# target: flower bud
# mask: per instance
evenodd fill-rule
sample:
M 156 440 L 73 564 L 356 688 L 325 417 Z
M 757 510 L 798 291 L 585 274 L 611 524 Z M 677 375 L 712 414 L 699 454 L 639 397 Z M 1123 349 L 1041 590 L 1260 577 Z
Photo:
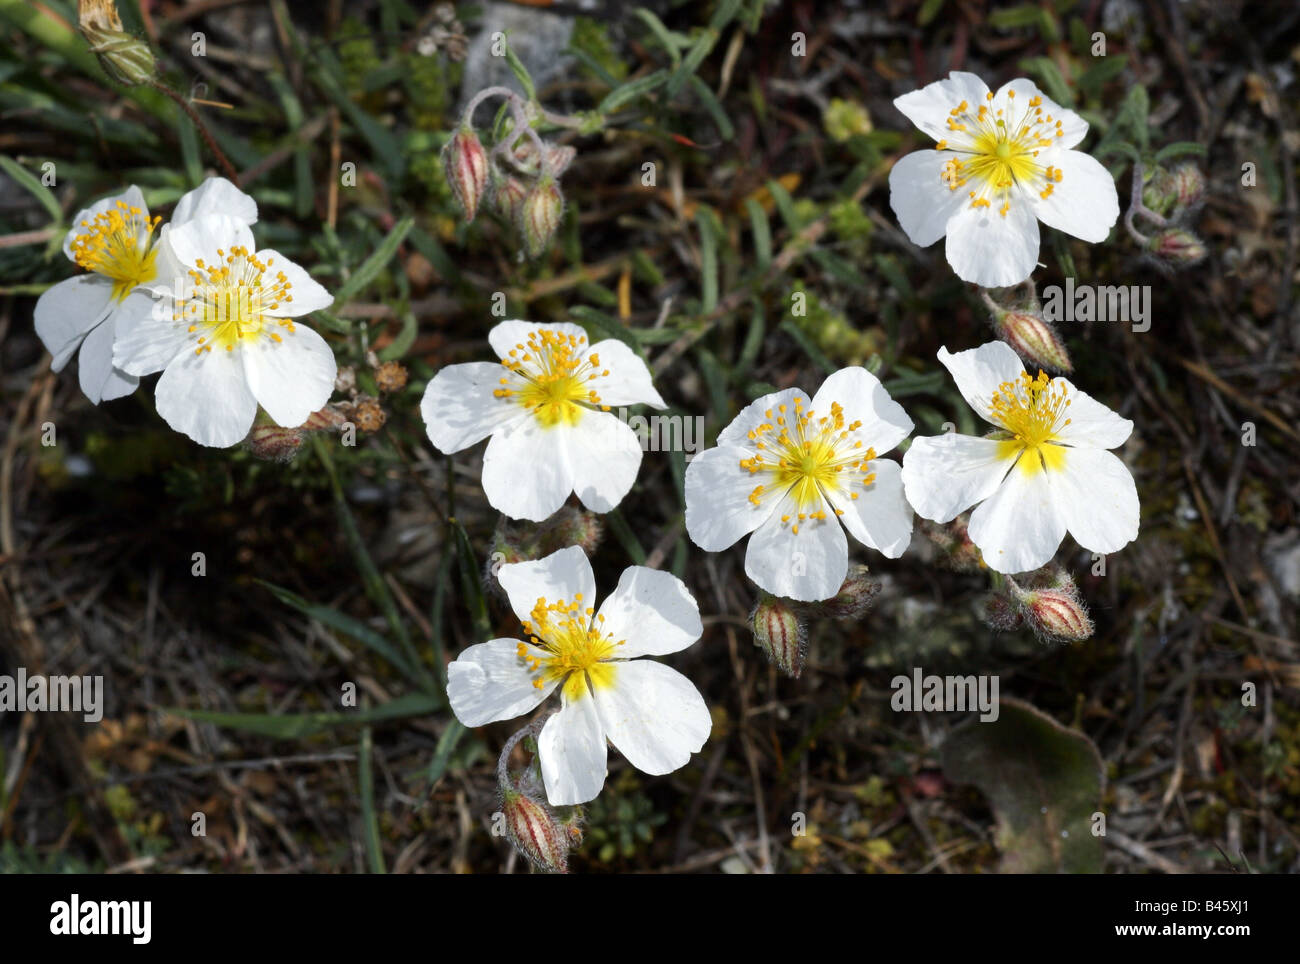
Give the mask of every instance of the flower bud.
M 493 197 L 493 202 L 498 213 L 504 218 L 516 224 L 520 218 L 524 202 L 528 194 L 528 188 L 520 178 L 508 174 L 497 177 Z
M 389 361 L 378 366 L 375 370 L 375 378 L 378 389 L 384 393 L 390 393 L 401 390 L 407 383 L 407 370 L 399 362 Z
M 1076 587 L 1068 575 L 1061 570 L 1046 589 L 1026 589 L 1009 579 L 1008 583 L 1011 594 L 1018 604 L 1021 615 L 1037 634 L 1048 639 L 1079 642 L 1090 638 L 1094 632 L 1094 627 Z
M 539 531 L 540 555 L 545 556 L 566 547 L 576 545 L 581 547 L 588 556 L 593 555 L 598 547 L 603 536 L 603 523 L 598 515 L 566 505 L 548 520 Z
M 543 147 L 551 175 L 558 178 L 566 171 L 576 157 L 576 149 L 569 145 L 560 145 L 543 142 Z M 531 138 L 525 138 L 515 150 L 515 158 L 526 170 L 535 175 L 540 175 L 542 171 L 537 159 L 537 150 Z
M 1068 353 L 1061 339 L 1052 326 L 1037 314 L 1024 310 L 1011 310 L 999 309 L 994 313 L 993 326 L 998 337 L 1014 349 L 1027 364 L 1048 370 L 1071 373 L 1072 366 Z
M 1196 205 L 1203 199 L 1206 188 L 1206 180 L 1204 174 L 1194 164 L 1188 163 L 1176 168 L 1170 177 L 1170 186 L 1179 207 L 1190 207 Z
M 1206 256 L 1206 247 L 1194 233 L 1182 228 L 1168 228 L 1154 235 L 1147 244 L 1148 250 L 1167 266 L 1175 268 L 1184 268 L 1196 264 Z
M 80 30 L 105 72 L 115 81 L 126 86 L 136 86 L 149 82 L 157 71 L 156 62 L 148 43 L 125 32 L 113 0 L 78 0 L 78 21 Z
M 848 619 L 859 618 L 871 608 L 881 588 L 881 584 L 871 579 L 867 565 L 856 564 L 850 567 L 846 578 L 836 595 L 829 599 L 808 605 L 805 611 L 819 616 L 838 619 Z
M 1177 194 L 1171 173 L 1163 168 L 1157 167 L 1151 173 L 1142 188 L 1142 204 L 1149 210 L 1160 215 L 1167 215 L 1177 201 Z
M 502 517 L 495 530 L 484 567 L 483 580 L 486 587 L 505 601 L 507 595 L 498 578 L 499 569 L 502 565 L 511 564 L 538 559 L 551 553 L 541 551 L 536 538 L 521 535 L 518 528 Z
M 772 663 L 785 674 L 793 678 L 798 678 L 802 672 L 807 650 L 807 635 L 804 620 L 788 600 L 763 593 L 750 617 L 755 645 L 763 649 Z
M 333 404 L 328 404 L 321 409 L 311 414 L 299 429 L 306 432 L 325 431 L 340 431 L 345 423 L 349 420 L 347 415 Z
M 975 572 L 985 568 L 981 553 L 970 538 L 968 530 L 969 514 L 962 514 L 949 523 L 940 524 L 921 519 L 922 532 L 937 546 L 941 554 L 937 562 L 956 572 Z
M 552 873 L 567 873 L 567 860 L 570 849 L 570 829 L 558 819 L 549 806 L 530 796 L 513 789 L 504 789 L 502 795 L 502 809 L 507 837 L 519 852 L 541 871 Z
M 1017 629 L 1023 625 L 1024 618 L 1014 601 L 1001 593 L 989 594 L 983 602 L 983 613 L 984 621 L 994 630 L 1003 632 Z
M 563 218 L 564 208 L 564 198 L 554 178 L 543 176 L 535 184 L 522 203 L 519 214 L 519 226 L 527 255 L 532 258 L 540 257 L 550 245 Z
M 290 462 L 297 454 L 305 440 L 305 434 L 300 428 L 287 428 L 271 423 L 255 424 L 244 441 L 253 457 L 265 460 L 279 462 Z
M 473 221 L 488 182 L 489 164 L 487 155 L 476 133 L 467 126 L 459 129 L 443 148 L 442 162 L 455 198 L 463 211 L 467 222 Z

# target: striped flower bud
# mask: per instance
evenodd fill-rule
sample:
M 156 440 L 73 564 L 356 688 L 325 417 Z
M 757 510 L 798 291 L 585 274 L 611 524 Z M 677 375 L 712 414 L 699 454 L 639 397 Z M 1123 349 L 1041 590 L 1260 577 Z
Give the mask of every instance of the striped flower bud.
M 1052 326 L 1036 313 L 1025 310 L 998 309 L 994 312 L 993 326 L 998 337 L 1012 347 L 1028 365 L 1051 371 L 1056 371 L 1069 374 L 1072 370 L 1072 364 L 1063 342 Z
M 1155 234 L 1147 244 L 1147 250 L 1167 266 L 1178 270 L 1196 264 L 1206 256 L 1206 247 L 1194 233 L 1182 228 L 1168 228 Z
M 519 214 L 519 227 L 527 255 L 531 258 L 537 258 L 547 250 L 555 236 L 562 221 L 564 210 L 564 198 L 553 177 L 542 176 L 535 184 L 522 203 Z
M 157 72 L 157 64 L 148 43 L 124 31 L 114 0 L 78 0 L 78 24 L 91 52 L 95 54 L 101 66 L 113 80 L 126 86 L 136 86 L 149 82 Z
M 1206 189 L 1206 180 L 1204 175 L 1196 165 L 1189 163 L 1180 166 L 1173 171 L 1170 180 L 1172 189 L 1179 207 L 1191 207 L 1197 204 L 1203 199 Z
M 287 428 L 271 423 L 255 424 L 244 441 L 248 449 L 254 457 L 265 460 L 279 462 L 290 462 L 301 448 L 306 435 L 300 428 Z
M 871 579 L 867 565 L 857 564 L 850 567 L 846 579 L 835 596 L 823 601 L 809 604 L 806 609 L 809 614 L 823 617 L 839 619 L 852 619 L 859 618 L 871 608 L 881 588 L 881 584 Z
M 588 556 L 595 554 L 604 533 L 603 524 L 599 516 L 594 513 L 566 505 L 542 526 L 539 534 L 540 556 L 545 556 L 569 546 L 580 546 Z
M 576 157 L 576 150 L 573 146 L 543 143 L 546 158 L 550 168 L 549 174 L 558 178 L 566 171 Z M 515 159 L 528 171 L 535 175 L 542 174 L 541 167 L 537 160 L 537 150 L 531 138 L 525 138 L 515 150 Z
M 497 177 L 493 194 L 493 203 L 498 213 L 507 220 L 516 224 L 520 218 L 524 202 L 529 193 L 526 184 L 519 178 L 508 174 Z
M 514 789 L 504 789 L 502 795 L 502 807 L 506 836 L 519 852 L 541 871 L 552 873 L 567 873 L 567 860 L 571 844 L 571 829 L 559 820 L 550 808 L 539 800 Z
M 1015 600 L 1024 619 L 1040 637 L 1059 641 L 1080 642 L 1088 639 L 1094 634 L 1094 626 L 1077 589 L 1068 575 L 1061 571 L 1046 589 L 1025 589 L 1012 580 L 1007 580 L 1011 595 Z
M 487 155 L 476 133 L 467 126 L 459 129 L 443 148 L 442 161 L 452 191 L 465 216 L 467 222 L 473 222 L 488 182 L 489 164 Z
M 785 674 L 793 678 L 798 678 L 802 672 L 807 652 L 807 634 L 804 620 L 788 600 L 763 593 L 750 617 L 755 645 L 763 649 L 772 663 Z

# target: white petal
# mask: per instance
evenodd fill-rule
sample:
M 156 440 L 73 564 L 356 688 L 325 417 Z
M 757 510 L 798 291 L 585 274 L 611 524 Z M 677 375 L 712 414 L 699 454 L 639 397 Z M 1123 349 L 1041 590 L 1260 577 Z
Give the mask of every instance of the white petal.
M 560 509 L 573 489 L 573 475 L 563 438 L 564 426 L 543 427 L 532 417 L 509 422 L 491 435 L 483 460 L 482 485 L 490 505 L 511 518 L 541 522 Z
M 1086 241 L 1094 243 L 1105 241 L 1119 216 L 1119 204 L 1115 181 L 1105 167 L 1090 155 L 1076 151 L 1059 151 L 1042 160 L 1062 170 L 1062 180 L 1054 185 L 1053 192 L 1045 199 L 1034 193 L 1033 209 L 1038 219 L 1049 226 Z
M 1111 452 L 1093 449 L 1064 449 L 1064 468 L 1051 474 L 1051 482 L 1060 512 L 1070 533 L 1079 545 L 1092 552 L 1107 553 L 1117 551 L 1138 537 L 1140 511 L 1138 495 L 1132 475 L 1122 461 Z
M 141 310 L 118 313 L 113 359 L 115 367 L 135 375 L 143 375 L 162 370 L 184 350 L 194 351 L 186 325 L 173 320 L 170 299 L 153 299 L 147 291 L 139 290 L 130 296 L 125 304 L 136 303 Z M 148 299 L 148 311 L 144 310 L 144 299 Z
M 228 255 L 232 247 L 241 246 L 250 251 L 255 251 L 255 243 L 250 229 L 247 223 L 225 215 L 208 215 L 192 219 L 180 225 L 171 225 L 167 235 L 171 249 L 179 263 L 193 269 L 201 259 L 207 267 L 215 266 L 221 259 L 218 250 L 223 251 Z
M 537 323 L 520 320 L 507 320 L 501 322 L 492 328 L 488 335 L 489 344 L 503 361 L 507 358 L 511 350 L 519 350 L 518 346 L 526 344 L 529 336 L 541 329 L 547 329 L 567 336 L 571 335 L 580 340 L 580 344 L 585 346 L 587 337 L 585 329 L 577 325 L 569 323 Z
M 798 509 L 793 498 L 787 494 L 766 522 L 750 537 L 745 562 L 745 570 L 750 579 L 769 593 L 801 601 L 816 601 L 832 597 L 839 590 L 847 573 L 847 541 L 843 527 L 830 508 L 826 507 L 826 520 L 798 519 Z M 782 516 L 789 516 L 789 522 L 782 523 Z M 799 530 L 797 534 L 792 529 L 796 524 Z
M 992 495 L 1006 475 L 1013 461 L 999 454 L 999 443 L 991 439 L 949 433 L 941 436 L 915 438 L 904 456 L 901 477 L 907 498 L 916 513 L 927 519 L 942 523 L 950 521 L 962 512 Z
M 1020 78 L 1003 85 L 997 92 L 995 98 L 999 106 L 1006 103 L 1006 93 L 1013 89 L 1016 93 L 1016 105 L 1023 105 L 1025 111 L 1029 110 L 1029 101 L 1035 97 L 1041 97 L 1043 101 L 1039 105 L 1045 118 L 1051 116 L 1050 126 L 1055 126 L 1055 121 L 1061 120 L 1062 138 L 1053 138 L 1055 148 L 1068 149 L 1078 144 L 1088 132 L 1089 124 L 1075 112 L 1058 104 L 1040 90 L 1034 82 L 1026 78 Z M 1007 120 L 1008 127 L 1014 128 L 1023 113 L 1013 112 Z
M 1031 469 L 1032 459 L 1022 458 L 991 497 L 976 508 L 971 516 L 968 532 L 971 539 L 981 551 L 985 563 L 997 572 L 1016 573 L 1037 569 L 1051 560 L 1064 536 L 1066 525 L 1057 505 L 1049 479 L 1052 474 L 1039 467 Z
M 559 679 L 547 680 L 540 689 L 533 684 L 540 676 L 530 670 L 518 653 L 519 639 L 500 638 L 469 647 L 447 666 L 447 696 L 454 714 L 464 726 L 472 728 L 503 720 L 512 719 L 529 712 L 542 702 L 558 685 Z M 534 646 L 523 644 L 534 658 L 545 658 L 546 654 Z
M 247 436 L 256 413 L 257 403 L 245 380 L 243 362 L 232 352 L 214 350 L 195 355 L 193 351 L 183 351 L 166 367 L 156 387 L 156 407 L 159 414 L 173 429 L 206 446 L 227 447 L 237 444 Z
M 988 207 L 976 208 L 965 206 L 948 221 L 945 250 L 946 256 L 955 273 L 963 280 L 986 287 L 1004 287 L 1017 284 L 1030 277 L 1037 263 L 1039 250 L 1039 230 L 1033 207 L 1025 196 L 1012 196 L 1006 217 L 1000 214 L 996 198 Z
M 894 164 L 889 176 L 890 204 L 900 224 L 910 240 L 919 247 L 927 247 L 945 235 L 949 221 L 969 200 L 966 192 L 951 189 L 941 179 L 942 168 L 951 159 L 958 156 L 949 151 L 920 150 L 907 155 Z
M 1002 424 L 994 415 L 991 406 L 992 397 L 1003 383 L 1018 380 L 1025 370 L 1023 362 L 1010 346 L 1000 341 L 993 341 L 972 349 L 951 353 L 943 345 L 937 354 L 938 359 L 950 372 L 960 393 L 969 406 L 985 420 L 995 425 Z
M 904 493 L 900 466 L 892 460 L 878 459 L 869 463 L 870 470 L 877 477 L 870 487 L 854 485 L 851 491 L 858 495 L 857 500 L 841 490 L 827 491 L 827 497 L 835 508 L 844 511 L 839 519 L 858 541 L 890 558 L 899 558 L 911 542 L 913 513 Z
M 452 454 L 475 444 L 508 422 L 529 417 L 521 406 L 493 395 L 505 370 L 497 363 L 483 362 L 451 365 L 440 370 L 428 383 L 421 402 L 421 410 L 429 439 L 441 452 Z
M 659 409 L 667 407 L 657 390 L 653 387 L 651 374 L 645 363 L 628 345 L 616 339 L 607 339 L 596 343 L 583 357 L 595 353 L 600 362 L 599 371 L 609 370 L 610 374 L 591 381 L 591 386 L 597 393 L 603 405 L 615 406 L 643 403 Z
M 546 722 L 537 740 L 544 784 L 549 802 L 554 806 L 577 805 L 596 798 L 602 788 L 607 770 L 606 740 L 599 720 L 595 702 L 584 686 L 583 694 L 573 701 L 568 698 L 574 687 L 565 687 L 562 709 Z
M 282 273 L 290 287 L 288 298 L 281 301 L 278 308 L 268 309 L 266 313 L 273 317 L 300 317 L 315 311 L 327 308 L 333 303 L 333 296 L 301 267 L 274 249 L 265 249 L 257 252 L 256 258 L 268 266 L 262 283 L 267 284 L 272 277 Z
M 711 717 L 703 698 L 689 679 L 670 667 L 648 660 L 635 660 L 617 665 L 611 686 L 597 687 L 594 691 L 596 705 L 605 735 L 618 751 L 637 769 L 652 775 L 668 774 L 689 762 L 691 754 L 701 750 L 711 731 Z
M 115 369 L 113 365 L 114 340 L 116 329 L 116 319 L 123 309 L 125 303 L 88 333 L 82 344 L 78 359 L 78 372 L 80 387 L 92 404 L 125 396 L 135 389 L 139 380 L 136 376 Z M 128 310 L 139 310 L 138 302 Z
M 242 342 L 237 353 L 242 356 L 248 387 L 258 402 L 278 425 L 288 427 L 301 426 L 310 415 L 324 407 L 333 392 L 337 369 L 333 351 L 317 332 L 303 324 L 295 324 L 291 332 L 288 327 L 272 324 L 281 341 L 277 342 L 266 336 Z
M 105 319 L 113 307 L 111 282 L 99 275 L 87 274 L 67 279 L 52 286 L 38 298 L 34 311 L 34 322 L 36 333 L 53 359 L 51 366 L 55 372 L 61 371 L 76 351 L 86 333 Z
M 131 207 L 139 207 L 143 215 L 148 216 L 148 209 L 140 189 L 133 184 L 120 194 L 114 195 L 100 199 L 88 207 L 78 212 L 71 222 L 72 226 L 66 235 L 62 246 L 65 256 L 70 260 L 75 261 L 70 243 L 79 235 L 86 231 L 86 225 L 82 223 L 93 224 L 95 217 L 116 207 L 119 200 Z
M 1122 417 L 1062 377 L 1054 380 L 1064 383 L 1067 398 L 1070 402 L 1066 412 L 1070 423 L 1056 432 L 1056 439 L 1066 445 L 1105 449 L 1114 448 L 1124 443 L 1129 437 L 1133 428 L 1133 422 Z
M 197 188 L 183 195 L 176 204 L 171 217 L 171 223 L 179 225 L 198 217 L 215 214 L 229 216 L 251 225 L 257 222 L 258 212 L 255 200 L 224 177 L 209 177 Z
M 748 437 L 748 433 L 769 420 L 766 414 L 769 409 L 773 412 L 773 420 L 779 414 L 779 405 L 785 405 L 792 414 L 795 396 L 806 400 L 810 398 L 809 394 L 797 388 L 790 388 L 762 396 L 750 403 L 719 433 L 716 444 L 721 447 L 732 444 L 748 449 L 754 448 Z
M 587 509 L 601 513 L 609 512 L 618 505 L 630 490 L 636 479 L 643 456 L 640 439 L 628 425 L 612 414 L 598 411 L 584 411 L 578 423 L 563 430 L 559 437 L 566 450 L 566 458 L 572 478 L 572 488 Z
M 739 462 L 753 455 L 753 451 L 729 445 L 721 445 L 697 455 L 687 466 L 685 475 L 686 529 L 692 541 L 705 551 L 716 552 L 727 548 L 745 535 L 755 530 L 775 512 L 777 500 L 770 497 L 756 505 L 747 498 L 759 483 L 759 477 L 740 467 Z
M 849 424 L 861 419 L 863 425 L 852 434 L 867 447 L 874 448 L 879 455 L 892 450 L 912 432 L 914 425 L 900 404 L 893 400 L 877 377 L 860 366 L 838 370 L 826 379 L 812 400 L 810 407 L 817 417 L 829 415 L 832 403 L 837 402 L 843 407 L 845 420 Z
M 701 637 L 703 629 L 697 603 L 683 582 L 670 573 L 634 565 L 623 571 L 616 589 L 604 602 L 597 613 L 596 624 L 601 632 L 627 642 L 617 648 L 616 658 L 631 659 L 641 656 L 669 654 L 687 648 Z
M 531 613 L 539 598 L 545 598 L 548 602 L 571 601 L 580 593 L 586 605 L 594 605 L 596 589 L 594 574 L 585 553 L 579 546 L 569 546 L 539 560 L 501 565 L 497 572 L 497 577 L 508 598 L 513 611 L 521 623 L 532 621 Z
M 921 89 L 896 98 L 893 103 L 914 125 L 937 140 L 952 139 L 952 134 L 946 125 L 951 110 L 955 108 L 964 100 L 971 110 L 978 110 L 978 106 L 984 102 L 990 88 L 976 75 L 968 72 L 954 71 L 947 78 L 933 82 Z

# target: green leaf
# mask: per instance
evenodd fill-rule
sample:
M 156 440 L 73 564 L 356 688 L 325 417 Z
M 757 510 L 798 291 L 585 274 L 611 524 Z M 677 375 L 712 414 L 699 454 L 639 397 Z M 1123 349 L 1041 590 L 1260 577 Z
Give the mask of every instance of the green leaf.
M 748 198 L 745 203 L 749 214 L 758 270 L 760 274 L 766 274 L 771 262 L 772 255 L 771 232 L 766 213 L 758 202 L 752 198 Z
M 830 361 L 827 357 L 808 335 L 791 320 L 786 318 L 779 326 L 780 330 L 790 335 L 810 359 L 828 374 L 834 373 L 839 367 Z
M 505 39 L 505 55 L 508 65 L 520 83 L 526 100 L 533 103 L 537 101 L 535 86 L 527 69 L 514 52 L 507 35 Z
M 731 140 L 735 133 L 734 127 L 727 116 L 723 107 L 710 87 L 696 75 L 689 78 L 692 90 L 701 103 L 709 113 L 723 141 Z
M 995 721 L 973 720 L 951 734 L 941 748 L 942 769 L 951 782 L 975 784 L 988 799 L 997 821 L 996 843 L 1002 854 L 1000 873 L 1100 873 L 1102 868 L 1101 839 L 1092 833 L 1092 815 L 1100 808 L 1105 772 L 1097 747 L 1085 734 L 1064 726 L 1027 703 L 1005 697 L 995 702 L 1000 712 Z
M 669 56 L 675 68 L 681 61 L 680 49 L 689 45 L 689 39 L 678 33 L 669 30 L 655 13 L 646 8 L 638 8 L 632 13 L 646 24 Z
M 63 215 L 62 210 L 56 197 L 38 178 L 15 160 L 6 155 L 0 155 L 0 168 L 18 184 L 29 192 L 40 202 L 55 224 L 61 224 Z
M 177 716 L 253 733 L 275 739 L 296 740 L 339 726 L 365 724 L 431 714 L 442 707 L 438 697 L 430 693 L 416 692 L 399 697 L 379 707 L 348 712 L 322 712 L 299 714 L 280 714 L 234 713 L 203 710 L 171 709 L 165 711 Z
M 619 510 L 615 507 L 605 518 L 610 530 L 636 566 L 644 563 L 646 558 L 646 552 L 636 535 Z
M 462 738 L 469 731 L 458 720 L 453 718 L 440 737 L 426 775 L 427 783 L 431 786 L 437 783 L 445 772 L 452 754 Z
M 413 312 L 406 310 L 401 315 L 402 327 L 391 343 L 377 353 L 377 357 L 382 361 L 390 361 L 402 358 L 410 348 L 418 334 L 418 325 L 417 320 Z
M 289 590 L 260 579 L 254 580 L 271 592 L 279 601 L 312 619 L 353 639 L 375 652 L 405 674 L 411 681 L 418 681 L 420 676 L 404 655 L 392 647 L 388 641 L 361 622 L 328 606 L 311 603 Z
M 1048 96 L 1064 107 L 1073 107 L 1075 102 L 1073 93 L 1055 62 L 1047 57 L 1030 57 L 1021 59 L 1018 64 L 1019 68 L 1037 79 Z
M 1119 76 L 1127 66 L 1127 55 L 1120 54 L 1095 58 L 1096 62 L 1081 75 L 1078 82 L 1079 89 L 1088 96 L 1093 97 L 1099 96 L 1102 88 L 1105 84 Z
M 700 233 L 702 302 L 702 309 L 706 315 L 715 309 L 718 300 L 717 227 L 714 215 L 705 205 L 697 207 L 696 218 Z
M 667 84 L 666 93 L 670 100 L 678 95 L 686 82 L 697 70 L 716 44 L 720 36 L 718 31 L 712 28 L 703 29 L 682 61 L 674 70 Z
M 450 523 L 454 534 L 459 565 L 464 603 L 467 607 L 476 633 L 484 642 L 490 634 L 491 625 L 486 602 L 483 592 L 479 563 L 467 533 L 458 520 L 451 518 Z
M 335 292 L 335 305 L 344 305 L 373 282 L 394 256 L 414 224 L 414 218 L 408 215 L 396 223 L 378 247 L 349 277 Z
M 1170 143 L 1158 151 L 1155 156 L 1155 163 L 1161 163 L 1179 157 L 1191 155 L 1204 155 L 1206 151 L 1206 145 L 1195 142 L 1183 141 Z
M 609 114 L 664 85 L 669 79 L 668 70 L 659 70 L 650 74 L 630 80 L 612 91 L 597 105 L 596 111 L 603 115 Z
M 635 332 L 616 318 L 585 305 L 574 305 L 569 312 L 570 316 L 579 323 L 591 327 L 599 334 L 622 341 L 640 356 L 641 354 Z M 592 341 L 596 340 L 593 336 Z

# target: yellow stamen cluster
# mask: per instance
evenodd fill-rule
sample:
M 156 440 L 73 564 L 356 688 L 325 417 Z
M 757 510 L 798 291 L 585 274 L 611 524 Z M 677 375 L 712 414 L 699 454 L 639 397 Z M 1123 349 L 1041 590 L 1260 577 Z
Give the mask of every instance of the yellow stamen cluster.
M 853 435 L 863 424 L 859 420 L 847 425 L 842 405 L 832 401 L 830 415 L 818 416 L 811 410 L 803 411 L 804 400 L 796 395 L 792 415 L 784 404 L 764 412 L 766 421 L 750 431 L 747 437 L 754 443 L 755 455 L 739 461 L 740 468 L 752 474 L 763 474 L 768 481 L 755 487 L 748 500 L 758 507 L 769 494 L 781 498 L 789 491 L 799 511 L 795 516 L 783 515 L 781 521 L 791 525 L 793 533 L 798 534 L 800 523 L 809 520 L 826 520 L 827 492 L 846 493 L 855 501 L 859 496 L 852 486 L 870 487 L 876 479 L 868 466 L 877 453 Z M 837 516 L 844 514 L 842 509 L 832 509 Z
M 950 110 L 946 123 L 948 131 L 963 134 L 954 147 L 945 139 L 936 143 L 936 149 L 951 151 L 958 155 L 949 159 L 940 171 L 940 181 L 951 191 L 962 189 L 973 180 L 976 188 L 968 191 L 970 206 L 976 209 L 989 208 L 996 204 L 1000 216 L 1006 217 L 1010 209 L 1013 187 L 1022 186 L 1035 190 L 1043 200 L 1051 196 L 1063 177 L 1062 169 L 1037 162 L 1039 152 L 1064 136 L 1063 121 L 1044 114 L 1040 95 L 1029 98 L 1027 107 L 1015 119 L 1015 91 L 1007 91 L 1005 108 L 994 105 L 995 94 L 988 92 L 986 102 L 973 111 L 965 100 Z
M 611 373 L 602 367 L 597 353 L 583 354 L 587 341 L 586 337 L 545 329 L 532 331 L 525 343 L 518 343 L 501 363 L 509 374 L 501 379 L 493 393 L 495 397 L 517 402 L 532 412 L 540 424 L 549 428 L 561 423 L 573 425 L 579 421 L 586 405 L 610 411 L 590 383 Z
M 83 220 L 79 226 L 85 230 L 73 238 L 69 245 L 76 263 L 85 269 L 111 279 L 114 283 L 113 298 L 121 302 L 137 285 L 151 281 L 156 277 L 155 263 L 157 252 L 153 236 L 161 218 L 147 216 L 141 208 L 118 199 L 113 207 L 96 215 L 93 220 Z
M 1060 379 L 1052 380 L 1041 370 L 1035 378 L 1023 371 L 1018 379 L 1002 383 L 992 396 L 990 406 L 995 419 L 1012 437 L 1000 441 L 999 456 L 1009 459 L 1020 459 L 1020 455 L 1028 455 L 1019 464 L 1025 472 L 1036 472 L 1043 468 L 1059 469 L 1064 459 L 1064 450 L 1057 441 L 1057 434 L 1072 421 L 1065 416 L 1071 403 L 1065 383 Z
M 594 609 L 584 605 L 582 594 L 576 594 L 572 601 L 559 600 L 551 602 L 539 596 L 530 615 L 532 619 L 522 624 L 530 643 L 545 655 L 537 656 L 521 641 L 516 652 L 529 671 L 538 674 L 532 683 L 540 690 L 547 682 L 564 679 L 564 694 L 570 701 L 586 694 L 588 686 L 599 689 L 612 683 L 614 668 L 610 661 L 616 658 L 617 647 L 625 645 L 626 640 L 615 641 L 603 628 L 605 620 L 603 614 L 593 619 Z
M 230 353 L 242 340 L 266 337 L 280 343 L 282 336 L 271 328 L 280 327 L 292 335 L 296 329 L 292 319 L 271 317 L 268 312 L 277 311 L 293 300 L 291 283 L 282 270 L 268 276 L 275 259 L 262 260 L 242 245 L 235 245 L 228 251 L 217 249 L 217 262 L 208 265 L 203 258 L 195 261 L 196 268 L 188 271 L 190 283 L 185 297 L 176 302 L 173 316 L 175 321 L 187 323 L 190 334 L 202 332 L 196 343 L 195 355 L 211 352 L 214 344 Z

